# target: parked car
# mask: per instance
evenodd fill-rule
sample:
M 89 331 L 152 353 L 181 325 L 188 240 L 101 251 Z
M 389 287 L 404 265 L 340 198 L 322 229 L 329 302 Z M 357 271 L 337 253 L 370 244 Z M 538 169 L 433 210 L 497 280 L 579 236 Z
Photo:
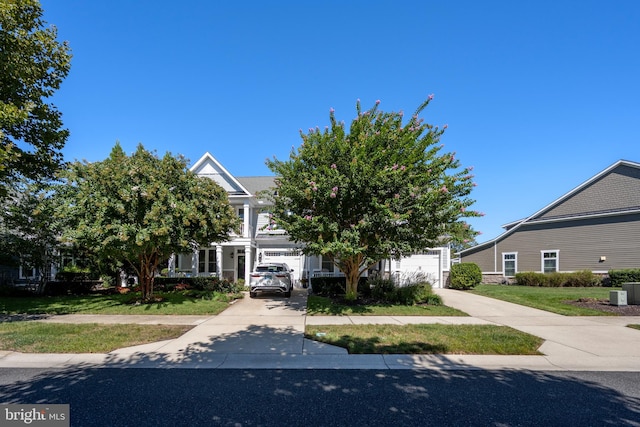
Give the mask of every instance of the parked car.
M 250 297 L 253 298 L 257 295 L 257 292 L 276 292 L 284 294 L 285 297 L 290 297 L 293 287 L 293 271 L 286 263 L 264 263 L 256 266 L 254 270 L 250 275 Z

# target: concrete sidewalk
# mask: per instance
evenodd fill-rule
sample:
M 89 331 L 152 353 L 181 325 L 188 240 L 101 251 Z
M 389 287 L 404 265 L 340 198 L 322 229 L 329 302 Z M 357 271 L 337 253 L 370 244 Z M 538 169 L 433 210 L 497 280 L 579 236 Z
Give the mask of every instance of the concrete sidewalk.
M 0 352 L 0 368 L 35 367 L 50 368 L 87 367 L 257 369 L 440 369 L 448 370 L 481 369 L 627 371 L 640 371 L 640 331 L 626 328 L 627 324 L 640 324 L 640 317 L 567 317 L 454 290 L 436 289 L 447 305 L 467 312 L 471 317 L 369 316 L 306 316 L 306 290 L 296 289 L 291 299 L 275 296 L 241 299 L 218 316 L 112 316 L 78 315 L 57 316 L 36 320 L 45 322 L 98 323 L 183 324 L 194 325 L 193 329 L 176 339 L 116 350 L 106 354 L 25 354 L 13 352 Z M 469 324 L 494 324 L 508 326 L 546 339 L 540 350 L 543 356 L 412 355 L 349 355 L 344 349 L 304 339 L 305 325 L 340 324 L 388 324 L 398 325 L 416 323 Z

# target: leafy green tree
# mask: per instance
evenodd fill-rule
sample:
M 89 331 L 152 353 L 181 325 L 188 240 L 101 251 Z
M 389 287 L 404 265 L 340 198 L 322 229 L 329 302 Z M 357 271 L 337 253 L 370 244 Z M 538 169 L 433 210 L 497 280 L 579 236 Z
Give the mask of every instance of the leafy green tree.
M 60 113 L 53 104 L 45 100 L 53 95 L 69 72 L 71 56 L 68 44 L 56 41 L 57 31 L 53 26 L 46 28 L 42 16 L 43 11 L 37 0 L 0 0 L 0 198 L 6 197 L 10 183 L 22 176 L 32 179 L 47 178 L 52 176 L 62 163 L 62 149 L 70 133 L 63 126 Z
M 444 130 L 425 123 L 419 116 L 431 99 L 431 95 L 404 124 L 402 112 L 385 112 L 378 110 L 379 101 L 369 110 L 363 112 L 358 100 L 356 116 L 347 132 L 344 122 L 337 122 L 333 109 L 330 113 L 330 127 L 310 129 L 306 134 L 301 131 L 302 143 L 298 149 L 293 149 L 287 161 L 267 160 L 268 167 L 277 175 L 273 209 L 275 219 L 295 241 L 304 243 L 306 253 L 330 258 L 347 277 L 346 297 L 357 299 L 357 282 L 362 273 L 380 260 L 399 257 L 440 244 L 447 240 L 460 241 L 473 238 L 476 234 L 462 218 L 481 215 L 467 208 L 475 202 L 467 197 L 474 186 L 469 168 L 462 168 L 453 153 L 443 153 L 439 140 Z
M 3 231 L 0 237 L 0 250 L 2 254 L 0 261 L 3 265 L 22 266 L 29 269 L 35 268 L 44 273 L 48 271 L 56 257 L 60 233 L 60 225 L 55 216 L 55 203 L 47 186 L 23 179 L 14 183 L 10 195 L 6 198 L 2 221 Z M 46 275 L 41 278 L 46 280 Z
M 186 160 L 168 153 L 161 159 L 140 145 L 130 157 L 126 155 L 120 145 L 116 144 L 108 158 L 102 162 L 90 163 L 74 162 L 63 178 L 64 185 L 59 188 L 59 197 L 66 201 L 62 216 L 71 219 L 72 226 L 65 232 L 66 237 L 80 247 L 90 247 L 97 256 L 110 260 L 120 260 L 131 267 L 139 277 L 143 299 L 148 300 L 153 294 L 154 275 L 160 263 L 173 253 L 192 252 L 199 246 L 228 240 L 230 232 L 239 228 L 239 219 L 229 204 L 226 192 L 211 179 L 199 177 L 188 170 Z

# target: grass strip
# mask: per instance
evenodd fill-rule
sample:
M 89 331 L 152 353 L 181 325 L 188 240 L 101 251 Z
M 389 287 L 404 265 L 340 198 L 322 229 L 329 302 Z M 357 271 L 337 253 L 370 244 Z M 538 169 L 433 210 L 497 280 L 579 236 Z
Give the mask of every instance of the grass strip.
M 562 288 L 493 285 L 484 284 L 476 287 L 468 292 L 539 309 L 563 315 L 572 316 L 611 316 L 612 314 L 608 312 L 575 306 L 568 303 L 568 301 L 575 301 L 581 298 L 586 298 L 609 299 L 609 291 L 618 289 L 616 288 L 588 287 Z
M 134 303 L 139 296 L 134 293 L 123 295 L 48 296 L 32 297 L 4 297 L 0 299 L 0 314 L 100 314 L 133 315 L 211 315 L 218 314 L 226 309 L 234 298 L 241 297 L 241 294 L 221 294 L 204 297 L 187 292 L 172 292 L 155 294 L 163 301 L 141 304 Z
M 33 322 L 16 322 L 0 323 L 0 350 L 7 351 L 16 351 L 26 353 L 107 353 L 115 349 L 177 338 L 189 330 L 193 326 L 175 325 L 99 324 L 58 324 Z
M 347 305 L 334 302 L 329 298 L 313 295 L 309 295 L 307 302 L 307 315 L 313 316 L 326 315 L 350 315 L 373 316 L 377 315 L 410 316 L 468 316 L 466 313 L 447 306 L 425 305 L 416 305 L 412 306 L 385 304 L 355 305 Z
M 409 325 L 327 325 L 307 326 L 305 336 L 310 339 L 345 348 L 352 354 L 465 354 L 488 355 L 539 355 L 538 349 L 544 340 L 508 327 L 492 325 L 453 325 L 431 324 L 413 324 Z

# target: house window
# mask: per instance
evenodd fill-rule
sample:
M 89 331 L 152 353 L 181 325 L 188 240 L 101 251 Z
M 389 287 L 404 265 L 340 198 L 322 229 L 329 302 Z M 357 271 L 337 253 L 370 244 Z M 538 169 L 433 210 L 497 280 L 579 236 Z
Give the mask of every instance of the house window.
M 198 273 L 216 273 L 216 249 L 209 249 L 207 250 L 199 250 L 198 257 Z
M 552 251 L 542 251 L 542 271 L 545 273 L 549 273 L 558 271 L 558 266 L 559 252 L 557 249 Z
M 334 270 L 334 266 L 333 262 L 331 258 L 327 256 L 323 256 L 322 258 L 321 265 L 321 270 L 324 271 L 329 272 L 333 272 Z
M 517 272 L 517 253 L 503 253 L 503 273 L 505 277 L 514 277 Z

